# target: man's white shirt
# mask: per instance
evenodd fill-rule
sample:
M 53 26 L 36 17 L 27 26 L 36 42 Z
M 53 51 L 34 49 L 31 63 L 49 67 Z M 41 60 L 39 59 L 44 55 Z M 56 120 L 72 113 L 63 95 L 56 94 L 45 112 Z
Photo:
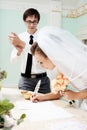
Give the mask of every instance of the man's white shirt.
M 17 56 L 17 50 L 15 47 L 12 51 L 11 56 L 10 61 L 11 59 L 11 63 L 17 63 L 17 62 L 21 57 L 22 62 L 21 67 L 21 73 L 25 73 L 27 60 L 28 53 L 30 53 L 31 55 L 30 49 L 31 45 L 29 43 L 30 39 L 30 35 L 27 31 L 25 32 L 24 32 L 20 34 L 19 33 L 19 38 L 26 43 L 25 47 L 22 52 L 20 56 Z M 42 68 L 35 58 L 34 59 L 34 55 L 33 58 L 32 67 L 31 74 L 37 74 L 46 72 L 46 69 Z M 33 41 L 35 42 L 37 38 L 37 33 L 39 32 L 37 32 L 33 34 L 33 38 L 34 36 Z

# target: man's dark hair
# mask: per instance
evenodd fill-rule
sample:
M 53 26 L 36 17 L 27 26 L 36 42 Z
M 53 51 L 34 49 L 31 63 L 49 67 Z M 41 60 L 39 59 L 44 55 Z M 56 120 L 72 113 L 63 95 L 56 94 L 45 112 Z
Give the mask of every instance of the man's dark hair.
M 36 15 L 34 16 L 38 19 L 38 23 L 40 19 L 40 14 L 37 10 L 33 8 L 30 8 L 26 10 L 23 15 L 23 20 L 25 21 L 28 16 L 29 16 Z

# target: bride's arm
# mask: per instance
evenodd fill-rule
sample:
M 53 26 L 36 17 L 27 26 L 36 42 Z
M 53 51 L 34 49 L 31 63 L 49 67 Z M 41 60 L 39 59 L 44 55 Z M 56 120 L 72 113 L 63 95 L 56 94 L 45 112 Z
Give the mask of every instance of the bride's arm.
M 56 93 L 50 92 L 52 93 L 42 94 L 38 93 L 37 95 L 33 95 L 31 98 L 32 102 L 44 101 L 51 100 L 55 100 L 60 98 L 60 94 L 58 92 Z
M 70 100 L 74 100 L 87 99 L 87 90 L 82 91 L 78 92 L 74 92 L 71 90 L 66 90 L 65 93 L 64 91 L 62 95 L 67 99 Z

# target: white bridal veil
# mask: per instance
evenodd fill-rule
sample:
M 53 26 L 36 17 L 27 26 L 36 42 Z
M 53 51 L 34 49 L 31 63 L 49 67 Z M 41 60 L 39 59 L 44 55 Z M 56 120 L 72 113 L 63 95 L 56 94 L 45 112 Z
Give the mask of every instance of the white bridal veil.
M 52 61 L 65 76 L 71 81 L 73 81 L 77 79 L 79 77 L 83 77 L 81 78 L 87 80 L 87 49 L 86 45 L 85 45 L 79 40 L 69 32 L 62 29 L 56 28 L 58 27 L 52 27 L 48 26 L 43 28 L 38 32 L 37 41 L 40 47 Z

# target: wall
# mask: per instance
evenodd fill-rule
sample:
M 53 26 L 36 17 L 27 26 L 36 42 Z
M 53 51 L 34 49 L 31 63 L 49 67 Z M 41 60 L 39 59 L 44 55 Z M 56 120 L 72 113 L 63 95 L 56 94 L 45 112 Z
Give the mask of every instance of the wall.
M 86 21 L 87 17 L 87 14 L 84 15 L 79 18 L 78 19 L 78 24 L 79 22 L 78 27 L 79 25 L 77 35 L 80 40 L 87 39 L 87 19 Z
M 77 22 L 77 18 L 72 18 L 62 17 L 62 26 L 61 24 L 62 28 L 63 28 L 70 31 L 71 33 L 72 31 L 72 34 L 76 35 L 77 34 L 78 26 L 77 28 L 78 23 Z
M 0 66 L 1 68 L 6 70 L 8 72 L 8 76 L 6 80 L 4 81 L 7 83 L 12 83 L 12 84 L 17 82 L 18 76 L 15 76 L 18 74 L 19 70 L 19 64 L 15 66 L 10 64 L 10 54 L 12 50 L 12 46 L 10 45 L 8 39 L 8 35 L 11 34 L 9 33 L 13 31 L 17 33 L 18 33 L 24 30 L 25 28 L 22 21 L 22 12 L 20 12 L 13 10 L 0 10 L 0 35 L 1 33 L 0 38 Z

